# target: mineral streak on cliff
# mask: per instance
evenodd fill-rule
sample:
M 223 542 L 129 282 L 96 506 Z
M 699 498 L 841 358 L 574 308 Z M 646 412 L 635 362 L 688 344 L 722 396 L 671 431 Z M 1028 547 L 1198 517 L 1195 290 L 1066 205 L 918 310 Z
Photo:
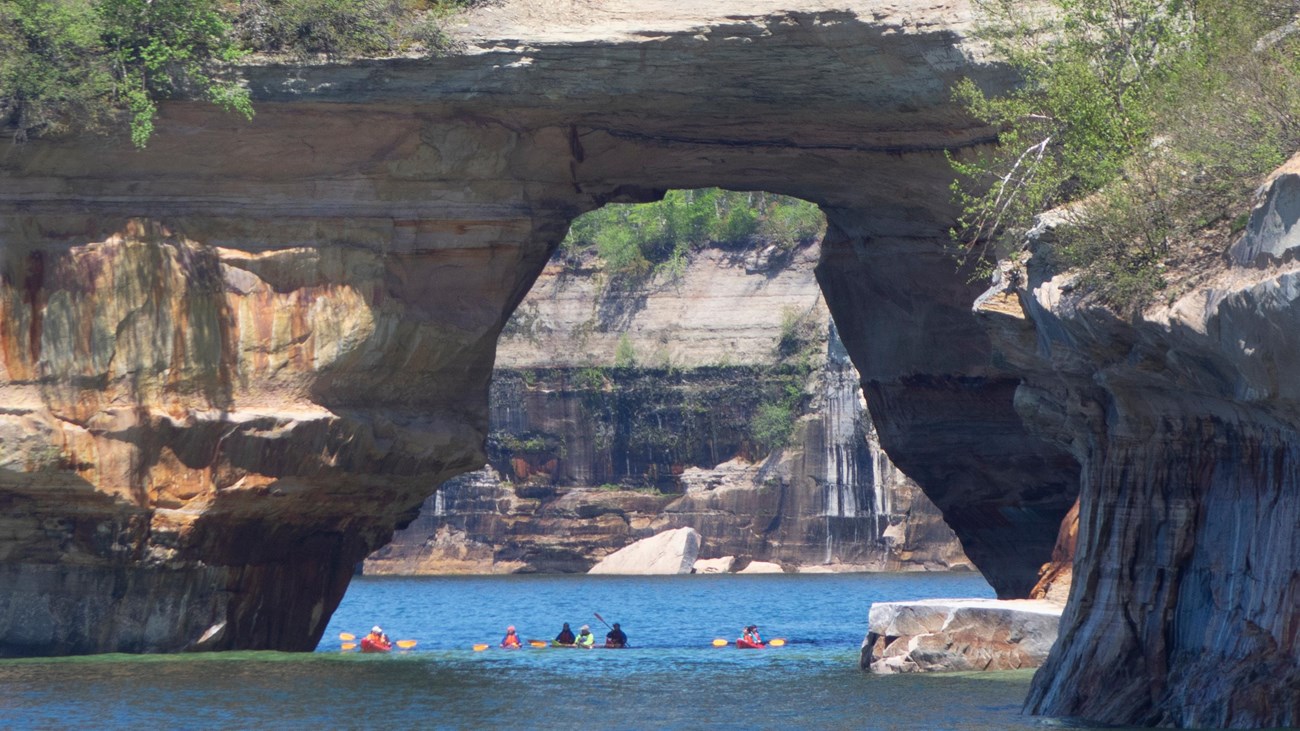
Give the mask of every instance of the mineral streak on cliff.
M 346 585 L 346 571 L 409 519 L 433 484 L 481 464 L 487 431 L 486 394 L 496 337 L 577 214 L 608 202 L 646 200 L 669 188 L 717 186 L 784 193 L 820 204 L 831 222 L 816 274 L 859 373 L 885 449 L 928 492 L 1000 595 L 1024 595 L 1033 585 L 1076 494 L 1078 468 L 1068 448 L 1030 433 L 1016 412 L 1018 372 L 1000 359 L 969 307 L 978 291 L 942 251 L 951 214 L 945 153 L 991 139 L 956 108 L 948 89 L 962 75 L 992 88 L 1010 83 L 1004 69 L 984 64 L 960 36 L 970 10 L 964 3 L 919 6 L 854 0 L 792 11 L 776 0 L 695 4 L 655 0 L 591 7 L 580 19 L 510 27 L 485 21 L 473 51 L 457 58 L 251 68 L 247 73 L 258 111 L 251 124 L 187 101 L 164 104 L 149 150 L 137 152 L 125 140 L 72 139 L 37 141 L 0 159 L 2 350 L 0 492 L 9 507 L 0 552 L 9 580 L 0 602 L 0 653 L 23 654 L 214 647 L 310 648 Z M 53 605 L 72 591 L 83 595 L 80 613 Z M 159 266 L 118 266 L 122 252 Z
M 583 571 L 615 549 L 664 530 L 691 526 L 704 536 L 701 557 L 737 556 L 742 560 L 777 561 L 792 569 L 803 565 L 876 570 L 970 568 L 955 537 L 920 489 L 893 466 L 880 448 L 861 398 L 860 379 L 837 336 L 812 273 L 818 257 L 814 246 L 786 250 L 773 246 L 753 251 L 707 248 L 693 254 L 680 277 L 662 276 L 631 289 L 607 289 L 596 260 L 549 263 L 501 338 L 491 395 L 490 468 L 449 481 L 426 502 L 421 516 L 366 562 L 365 573 Z M 793 401 L 790 443 L 769 454 L 750 426 L 761 407 Z M 615 368 L 618 342 L 647 366 Z
M 1243 237 L 1198 284 L 1130 321 L 1122 321 L 1073 292 L 1071 276 L 1057 270 L 1043 241 L 1051 236 L 1050 222 L 1031 240 L 1026 259 L 978 302 L 1002 355 L 1022 367 L 1026 377 L 1015 404 L 1045 434 L 1055 433 L 1076 452 L 1084 469 L 1075 536 L 1063 530 L 1062 542 L 1078 541 L 1070 599 L 1061 623 L 1061 639 L 1037 676 L 1026 707 L 1033 712 L 1132 723 L 1200 727 L 1290 727 L 1300 724 L 1300 498 L 1297 488 L 1298 387 L 1296 223 L 1300 217 L 1300 158 L 1295 158 L 1264 187 Z

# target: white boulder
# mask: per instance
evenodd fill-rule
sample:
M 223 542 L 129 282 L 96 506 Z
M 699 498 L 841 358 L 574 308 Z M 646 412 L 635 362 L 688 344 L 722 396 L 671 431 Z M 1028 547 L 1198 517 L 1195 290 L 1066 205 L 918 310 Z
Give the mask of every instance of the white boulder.
M 690 573 L 698 555 L 701 539 L 699 533 L 692 528 L 687 527 L 663 532 L 629 545 L 607 556 L 589 570 L 589 574 L 653 575 L 685 574 Z
M 760 574 L 783 573 L 782 567 L 778 564 L 770 562 L 757 561 L 753 561 L 737 573 L 742 574 Z

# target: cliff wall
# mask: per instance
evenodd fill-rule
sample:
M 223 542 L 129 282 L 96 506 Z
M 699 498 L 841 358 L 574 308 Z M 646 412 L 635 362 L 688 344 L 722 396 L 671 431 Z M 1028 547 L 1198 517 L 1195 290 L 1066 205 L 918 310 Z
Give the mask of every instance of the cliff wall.
M 584 571 L 613 550 L 664 530 L 690 526 L 703 535 L 702 556 L 778 562 L 792 570 L 803 566 L 855 570 L 970 568 L 955 537 L 919 488 L 892 465 L 881 449 L 861 398 L 860 378 L 838 339 L 814 278 L 816 247 L 785 250 L 772 246 L 753 251 L 706 248 L 696 251 L 680 276 L 663 275 L 630 290 L 609 287 L 596 257 L 547 265 L 500 338 L 490 402 L 489 468 L 447 482 L 425 502 L 420 517 L 365 562 L 365 573 Z M 755 432 L 755 419 L 765 406 L 790 433 L 788 443 L 765 444 Z M 618 350 L 645 366 L 618 365 Z
M 993 90 L 1013 81 L 963 39 L 970 8 L 964 3 L 744 3 L 608 2 L 542 23 L 485 7 L 469 53 L 455 58 L 247 69 L 258 112 L 251 124 L 187 101 L 164 104 L 150 149 L 137 153 L 125 140 L 63 139 L 10 148 L 0 160 L 0 439 L 0 497 L 6 506 L 0 544 L 0 654 L 312 647 L 347 584 L 347 571 L 412 517 L 433 484 L 483 464 L 495 340 L 576 215 L 608 202 L 649 200 L 668 188 L 764 189 L 817 202 L 830 220 L 816 275 L 863 386 L 884 449 L 939 507 L 971 559 L 1003 597 L 1027 594 L 1054 548 L 1062 519 L 1079 498 L 1078 552 L 1061 638 L 1035 684 L 1030 710 L 1114 721 L 1273 726 L 1297 722 L 1295 472 L 1293 257 L 1287 255 L 1236 262 L 1222 283 L 1197 285 L 1170 308 L 1127 324 L 1076 306 L 1052 278 L 973 313 L 980 290 L 943 252 L 952 219 L 945 152 L 969 150 L 992 139 L 956 108 L 949 90 L 964 75 Z M 1286 232 L 1295 219 L 1282 204 L 1258 228 Z

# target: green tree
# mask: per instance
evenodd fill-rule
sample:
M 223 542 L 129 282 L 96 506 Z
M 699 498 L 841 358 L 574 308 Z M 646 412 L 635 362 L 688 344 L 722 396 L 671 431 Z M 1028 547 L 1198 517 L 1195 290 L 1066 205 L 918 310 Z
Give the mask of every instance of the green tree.
M 965 256 L 986 257 L 990 245 L 1004 254 L 1015 249 L 1039 212 L 1068 203 L 1059 233 L 1059 252 L 1066 263 L 1079 267 L 1094 290 L 1119 309 L 1138 308 L 1165 284 L 1164 275 L 1176 245 L 1194 238 L 1193 232 L 1232 217 L 1259 175 L 1279 163 L 1297 145 L 1297 43 L 1286 29 L 1296 9 L 1292 0 L 1268 0 L 1247 6 L 1230 0 L 1059 0 L 1038 6 L 1003 0 L 978 2 L 982 17 L 978 33 L 1022 75 L 1023 83 L 1009 93 L 991 97 L 966 80 L 955 91 L 973 115 L 1000 129 L 997 148 L 971 158 L 952 159 L 958 177 L 952 189 L 964 212 L 954 233 Z
M 152 134 L 158 100 L 180 94 L 195 94 L 225 109 L 237 111 L 250 119 L 253 113 L 247 89 L 223 75 L 224 69 L 242 55 L 233 42 L 230 25 L 215 0 L 101 0 L 96 8 L 103 24 L 101 31 L 109 62 L 118 83 L 117 102 L 125 105 L 130 115 L 131 138 L 135 145 L 143 148 Z
M 80 131 L 98 132 L 112 129 L 123 119 L 134 144 L 143 148 L 152 133 L 158 100 L 180 94 L 197 96 L 250 117 L 252 113 L 247 90 L 225 74 L 226 67 L 241 56 L 231 40 L 231 27 L 214 0 L 7 0 L 0 7 L 0 112 L 20 142 L 32 136 Z
M 110 122 L 114 89 L 113 76 L 107 63 L 90 63 L 103 55 L 99 19 L 91 0 L 7 0 L 0 4 L 0 119 L 14 130 L 18 141 L 45 134 L 58 134 L 74 128 L 102 129 Z
M 628 368 L 635 367 L 637 363 L 637 356 L 635 348 L 627 334 L 623 332 L 618 340 L 615 353 L 615 366 L 619 368 Z

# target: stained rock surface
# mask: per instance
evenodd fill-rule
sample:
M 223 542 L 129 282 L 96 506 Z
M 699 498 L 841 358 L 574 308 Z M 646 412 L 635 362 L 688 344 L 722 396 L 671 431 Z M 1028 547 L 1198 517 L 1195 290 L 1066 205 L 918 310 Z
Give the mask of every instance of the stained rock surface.
M 1026 708 L 1034 712 L 1129 723 L 1200 727 L 1282 727 L 1300 724 L 1300 497 L 1296 446 L 1300 437 L 1297 325 L 1300 273 L 1284 242 L 1297 211 L 1294 196 L 1299 158 L 1280 168 L 1263 188 L 1242 239 L 1228 256 L 1180 294 L 1126 322 L 1082 299 L 1039 244 L 1052 233 L 1046 224 L 1030 243 L 1022 269 L 982 297 L 978 306 L 1004 357 L 1027 375 L 1016 396 L 1016 407 L 1045 433 L 1058 433 L 1085 466 L 1074 534 L 1063 530 L 1061 540 L 1076 543 L 1072 582 L 1058 645 L 1036 676 Z

